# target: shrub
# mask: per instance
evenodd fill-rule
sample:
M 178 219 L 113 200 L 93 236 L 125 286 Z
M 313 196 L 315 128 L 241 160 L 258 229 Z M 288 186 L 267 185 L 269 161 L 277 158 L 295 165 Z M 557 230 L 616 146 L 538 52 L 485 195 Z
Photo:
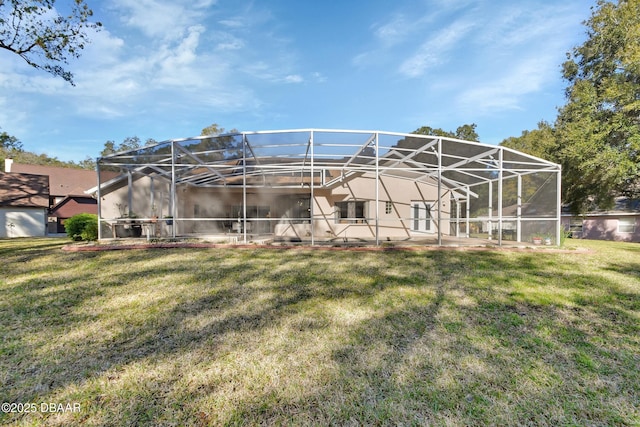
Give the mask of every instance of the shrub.
M 98 231 L 98 218 L 96 214 L 80 213 L 66 220 L 64 225 L 67 235 L 73 240 L 79 241 L 80 240 L 97 240 Z
M 82 240 L 89 241 L 96 241 L 98 238 L 98 225 L 97 221 L 95 222 L 91 222 L 87 223 L 83 231 L 82 230 L 81 236 Z

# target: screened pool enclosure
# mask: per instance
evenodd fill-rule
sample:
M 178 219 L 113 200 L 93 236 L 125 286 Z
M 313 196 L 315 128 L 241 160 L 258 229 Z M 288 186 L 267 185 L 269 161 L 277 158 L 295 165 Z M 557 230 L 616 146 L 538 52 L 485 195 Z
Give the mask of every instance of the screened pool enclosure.
M 504 147 L 435 136 L 368 131 L 304 129 L 300 130 L 245 132 L 171 140 L 99 158 L 97 162 L 98 182 L 96 189 L 99 208 L 100 238 L 135 237 L 196 237 L 232 242 L 301 242 L 313 245 L 326 244 L 404 242 L 436 244 L 482 240 L 496 244 L 508 242 L 532 242 L 541 237 L 551 244 L 558 244 L 560 234 L 560 166 Z

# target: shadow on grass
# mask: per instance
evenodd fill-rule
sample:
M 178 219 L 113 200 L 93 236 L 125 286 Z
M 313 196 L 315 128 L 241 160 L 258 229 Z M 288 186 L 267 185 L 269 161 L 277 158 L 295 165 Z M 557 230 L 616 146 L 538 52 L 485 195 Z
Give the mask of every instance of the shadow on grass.
M 107 424 L 149 425 L 166 423 L 237 424 L 532 424 L 631 424 L 638 419 L 636 373 L 638 294 L 624 292 L 599 274 L 580 271 L 551 254 L 505 254 L 497 252 L 398 252 L 362 253 L 184 250 L 160 252 L 136 251 L 116 254 L 57 254 L 57 259 L 68 271 L 50 275 L 26 274 L 1 290 L 0 326 L 6 339 L 0 347 L 6 369 L 0 395 L 8 402 L 48 401 L 71 390 L 89 388 L 78 396 L 91 408 L 85 417 L 110 415 Z M 198 364 L 256 350 L 267 334 L 285 335 L 283 347 L 303 358 L 309 339 L 333 327 L 338 338 L 321 350 L 328 360 L 321 366 L 327 373 L 321 384 L 296 396 L 259 386 L 247 396 L 234 398 L 226 416 L 216 417 L 192 403 L 207 395 L 223 400 L 224 384 L 212 383 L 193 389 L 182 385 L 184 371 L 158 373 L 149 388 L 139 380 L 133 390 L 124 389 L 117 376 L 137 363 L 144 367 L 189 356 Z M 325 312 L 333 305 L 372 313 L 343 326 Z M 106 386 L 91 383 L 105 377 L 120 389 L 113 395 Z M 618 273 L 632 275 L 635 267 L 610 264 Z M 288 356 L 274 343 L 274 350 L 264 349 L 258 354 Z M 227 382 L 251 388 L 228 372 Z M 101 324 L 96 333 L 80 333 L 95 324 Z M 315 360 L 303 360 L 304 369 L 314 369 Z M 56 425 L 56 419 L 43 417 L 43 422 Z M 66 337 L 78 333 L 81 341 Z M 33 256 L 52 256 L 44 251 Z M 284 325 L 294 324 L 294 333 Z M 169 401 L 180 402 L 177 409 Z
M 523 425 L 553 425 L 593 423 L 601 425 L 629 425 L 638 421 L 637 399 L 640 391 L 634 378 L 637 362 L 637 313 L 638 295 L 616 292 L 617 285 L 594 275 L 566 271 L 558 281 L 557 260 L 552 256 L 518 256 L 514 261 L 495 253 L 447 253 L 428 254 L 436 266 L 432 271 L 431 280 L 422 285 L 436 289 L 434 300 L 424 306 L 410 301 L 383 316 L 363 322 L 349 333 L 349 343 L 333 350 L 332 358 L 340 366 L 338 379 L 340 395 L 337 400 L 333 390 L 300 401 L 280 402 L 267 406 L 259 398 L 238 408 L 234 420 L 283 420 L 293 408 L 310 415 L 312 424 L 338 419 L 347 424 Z M 535 293 L 512 296 L 512 287 L 521 278 L 535 289 L 551 286 L 576 290 L 575 304 L 540 302 Z M 587 282 L 605 291 L 604 297 L 587 306 L 579 295 Z

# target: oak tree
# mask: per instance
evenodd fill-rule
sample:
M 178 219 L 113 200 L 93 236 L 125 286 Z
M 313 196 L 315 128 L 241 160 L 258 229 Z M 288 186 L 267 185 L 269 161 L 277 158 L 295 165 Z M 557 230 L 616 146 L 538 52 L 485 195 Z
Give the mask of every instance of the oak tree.
M 79 57 L 81 52 L 89 41 L 89 32 L 100 28 L 100 22 L 90 22 L 93 13 L 84 0 L 76 0 L 64 1 L 59 3 L 60 8 L 56 7 L 56 0 L 0 0 L 0 48 L 16 54 L 34 68 L 41 69 L 74 85 L 72 73 L 64 68 L 62 64 L 68 64 L 69 59 Z M 59 10 L 65 10 L 64 14 Z
M 583 44 L 574 48 L 563 65 L 563 74 L 568 83 L 566 91 L 567 103 L 561 108 L 555 125 L 558 147 L 555 157 L 563 166 L 564 200 L 574 212 L 582 212 L 594 206 L 605 208 L 611 207 L 618 196 L 635 197 L 640 196 L 640 0 L 619 0 L 615 2 L 599 0 L 590 17 L 585 23 L 587 30 L 587 39 Z

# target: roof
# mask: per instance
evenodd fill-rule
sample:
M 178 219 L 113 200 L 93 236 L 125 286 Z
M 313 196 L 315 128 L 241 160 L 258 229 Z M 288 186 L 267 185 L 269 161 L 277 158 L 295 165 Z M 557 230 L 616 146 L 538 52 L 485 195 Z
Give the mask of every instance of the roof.
M 613 216 L 636 215 L 640 216 L 640 199 L 634 199 L 623 197 L 617 197 L 614 202 L 614 206 L 610 209 L 595 208 L 581 215 L 577 215 L 571 212 L 568 206 L 563 206 L 562 211 L 562 216 L 569 216 L 573 217 L 582 216 Z
M 37 175 L 18 173 L 0 173 L 0 206 L 5 207 L 28 207 L 49 208 L 49 177 L 44 175 Z
M 97 214 L 97 201 L 93 198 L 89 196 L 66 196 L 64 199 L 51 208 L 50 215 L 54 217 L 63 218 L 68 218 L 81 213 Z
M 472 191 L 474 186 L 497 180 L 499 172 L 506 178 L 547 171 L 557 173 L 561 168 L 556 164 L 504 147 L 438 136 L 372 131 L 311 129 L 244 132 L 169 140 L 156 144 L 99 158 L 97 163 L 101 171 L 116 167 L 123 171 L 122 180 L 128 171 L 135 176 L 160 176 L 179 184 L 203 187 L 251 186 L 298 187 L 312 184 L 317 187 L 328 188 L 358 174 L 374 172 L 382 176 L 392 176 L 413 181 L 422 181 L 440 178 L 445 186 L 462 194 Z M 101 178 L 102 188 L 115 183 L 117 179 L 110 182 Z
M 68 168 L 64 168 L 51 166 L 20 164 L 12 163 L 10 172 L 23 173 L 41 175 L 47 175 L 49 178 L 49 189 L 51 196 L 82 195 L 88 189 L 95 186 L 97 182 L 97 176 L 95 171 L 91 170 Z

